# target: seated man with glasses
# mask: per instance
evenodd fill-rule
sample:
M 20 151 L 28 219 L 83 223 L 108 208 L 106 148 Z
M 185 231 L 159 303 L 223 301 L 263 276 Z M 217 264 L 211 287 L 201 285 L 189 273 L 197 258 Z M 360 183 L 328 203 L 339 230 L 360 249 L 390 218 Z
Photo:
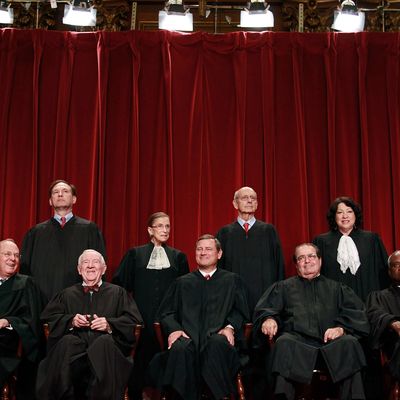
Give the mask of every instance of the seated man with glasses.
M 371 327 L 371 331 L 372 345 L 374 349 L 382 349 L 388 360 L 388 369 L 391 375 L 398 380 L 400 379 L 400 250 L 397 250 L 388 257 L 388 271 L 391 282 L 391 286 L 383 290 L 371 292 L 367 299 L 367 312 Z
M 17 377 L 17 399 L 34 399 L 34 389 L 37 365 L 42 353 L 43 338 L 42 329 L 39 318 L 43 303 L 39 288 L 35 285 L 31 277 L 17 273 L 20 259 L 18 245 L 11 239 L 0 240 L 0 388 L 3 388 L 6 381 L 13 372 Z
M 255 321 L 254 330 L 258 338 L 267 336 L 271 340 L 274 336 L 278 335 L 271 354 L 271 372 L 274 379 L 276 398 L 294 399 L 295 393 L 295 383 L 310 384 L 317 363 L 324 363 L 333 382 L 339 384 L 341 399 L 365 399 L 360 370 L 365 366 L 365 357 L 358 339 L 369 334 L 369 327 L 363 303 L 349 287 L 320 275 L 321 263 L 319 249 L 311 243 L 305 243 L 296 247 L 294 258 L 298 275 L 276 283 L 269 288 L 260 299 L 255 310 Z

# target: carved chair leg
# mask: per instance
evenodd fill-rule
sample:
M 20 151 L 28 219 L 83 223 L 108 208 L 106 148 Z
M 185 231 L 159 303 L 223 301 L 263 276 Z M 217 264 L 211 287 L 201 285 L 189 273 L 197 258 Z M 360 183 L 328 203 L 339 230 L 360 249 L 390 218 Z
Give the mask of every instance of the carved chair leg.
M 1 393 L 1 400 L 10 400 L 10 387 L 8 382 L 6 382 L 3 387 Z
M 392 399 L 395 400 L 400 400 L 400 391 L 399 382 L 396 380 L 393 385 L 392 394 Z
M 237 388 L 238 396 L 239 400 L 245 400 L 245 395 L 244 386 L 242 380 L 242 376 L 240 372 L 237 375 L 236 382 L 237 380 Z

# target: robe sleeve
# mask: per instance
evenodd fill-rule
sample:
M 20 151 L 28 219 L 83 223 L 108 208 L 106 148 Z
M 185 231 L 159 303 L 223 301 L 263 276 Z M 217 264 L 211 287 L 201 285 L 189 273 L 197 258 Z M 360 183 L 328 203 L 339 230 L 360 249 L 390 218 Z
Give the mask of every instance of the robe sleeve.
M 377 267 L 379 276 L 379 285 L 380 289 L 387 288 L 390 284 L 390 280 L 388 276 L 387 269 L 387 262 L 388 256 L 387 252 L 379 235 L 375 234 L 374 247 L 374 258 L 375 258 L 374 262 Z
M 342 284 L 339 291 L 339 314 L 335 320 L 336 324 L 342 327 L 347 332 L 358 338 L 368 336 L 370 330 L 365 307 L 363 303 L 353 290 L 346 285 Z
M 233 306 L 229 313 L 227 317 L 225 326 L 232 325 L 236 333 L 242 329 L 244 323 L 250 321 L 249 307 L 247 298 L 247 294 L 243 284 L 242 280 L 239 276 L 235 276 L 235 297 Z
M 126 289 L 130 293 L 134 292 L 135 282 L 136 258 L 136 253 L 135 249 L 130 249 L 125 255 L 119 265 L 112 279 L 112 283 L 113 283 Z
M 182 252 L 179 252 L 177 256 L 177 262 L 178 276 L 181 276 L 185 274 L 189 273 L 189 266 L 186 254 Z
M 275 246 L 274 247 L 274 255 L 275 263 L 277 270 L 277 281 L 282 280 L 285 278 L 285 269 L 284 258 L 280 241 L 276 228 L 272 226 L 272 232 Z
M 90 222 L 91 229 L 90 230 L 90 234 L 89 245 L 95 250 L 96 250 L 102 254 L 105 260 L 107 260 L 106 248 L 104 238 L 99 228 L 94 222 Z
M 156 316 L 156 320 L 160 322 L 162 326 L 164 332 L 167 338 L 173 331 L 183 330 L 182 325 L 178 322 L 179 294 L 179 287 L 176 280 L 170 287 L 166 293 L 163 300 L 160 305 L 159 309 Z
M 129 344 L 133 344 L 135 340 L 134 333 L 132 327 L 139 324 L 143 324 L 143 320 L 135 302 L 128 294 L 124 289 L 120 289 L 117 295 L 119 296 L 118 303 L 118 309 L 116 317 L 106 317 L 108 322 L 111 327 L 113 331 L 113 337 L 118 337 L 120 342 L 126 342 Z
M 31 270 L 31 259 L 32 251 L 34 240 L 34 230 L 30 229 L 26 234 L 23 239 L 22 247 L 21 248 L 21 254 L 20 273 L 23 274 L 28 275 L 32 275 Z
M 52 348 L 57 341 L 61 339 L 64 335 L 72 330 L 72 320 L 75 314 L 67 313 L 65 305 L 63 300 L 64 294 L 64 290 L 58 294 L 54 296 L 52 300 L 48 303 L 46 307 L 43 311 L 40 318 L 43 322 L 48 324 L 50 332 L 48 339 L 48 349 Z
M 382 345 L 386 330 L 387 330 L 391 322 L 396 320 L 400 320 L 400 315 L 396 315 L 389 312 L 385 306 L 385 302 L 383 301 L 382 292 L 378 291 L 375 291 L 370 293 L 366 301 L 368 318 L 370 322 L 371 326 L 370 338 L 371 344 L 374 349 L 378 349 Z
M 254 311 L 253 322 L 254 324 L 253 331 L 256 341 L 255 343 L 265 341 L 266 336 L 261 332 L 261 327 L 264 321 L 268 318 L 273 318 L 277 323 L 279 328 L 281 324 L 281 320 L 279 316 L 281 312 L 284 308 L 284 288 L 282 282 L 284 281 L 279 281 L 269 287 L 260 299 L 257 304 Z
M 42 356 L 42 352 L 44 349 L 44 336 L 42 326 L 40 322 L 40 314 L 44 305 L 44 300 L 38 287 L 34 283 L 30 277 L 26 281 L 23 291 L 23 298 L 18 306 L 20 311 L 6 317 L 10 324 L 17 333 L 21 339 L 23 350 L 25 355 L 29 360 L 34 361 L 38 360 Z

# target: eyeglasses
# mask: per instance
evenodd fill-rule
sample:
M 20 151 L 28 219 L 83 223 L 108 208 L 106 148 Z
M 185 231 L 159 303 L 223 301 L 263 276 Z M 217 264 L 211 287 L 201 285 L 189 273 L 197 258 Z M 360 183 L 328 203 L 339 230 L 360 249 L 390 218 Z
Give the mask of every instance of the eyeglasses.
M 395 263 L 397 264 L 390 264 L 390 268 L 393 269 L 400 269 L 400 263 Z
M 170 225 L 167 225 L 160 224 L 156 225 L 154 225 L 151 227 L 158 230 L 162 230 L 164 229 L 168 231 L 170 230 Z
M 252 196 L 247 195 L 243 196 L 237 198 L 241 201 L 257 201 L 257 197 L 256 196 Z
M 310 253 L 312 254 L 305 255 L 301 255 L 296 258 L 297 263 L 303 263 L 308 259 L 312 261 L 318 258 L 317 254 L 315 253 Z
M 8 259 L 13 257 L 17 259 L 21 258 L 20 257 L 20 253 L 5 252 L 1 252 L 0 254 L 2 254 L 6 258 Z

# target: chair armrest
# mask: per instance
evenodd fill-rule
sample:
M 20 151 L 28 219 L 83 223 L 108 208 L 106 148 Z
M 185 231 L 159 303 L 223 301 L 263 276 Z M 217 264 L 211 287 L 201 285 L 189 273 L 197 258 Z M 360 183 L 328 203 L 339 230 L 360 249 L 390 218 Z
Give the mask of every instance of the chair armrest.
M 163 351 L 165 350 L 165 346 L 164 337 L 162 329 L 160 322 L 154 322 L 153 325 L 157 340 L 159 344 L 161 351 Z

